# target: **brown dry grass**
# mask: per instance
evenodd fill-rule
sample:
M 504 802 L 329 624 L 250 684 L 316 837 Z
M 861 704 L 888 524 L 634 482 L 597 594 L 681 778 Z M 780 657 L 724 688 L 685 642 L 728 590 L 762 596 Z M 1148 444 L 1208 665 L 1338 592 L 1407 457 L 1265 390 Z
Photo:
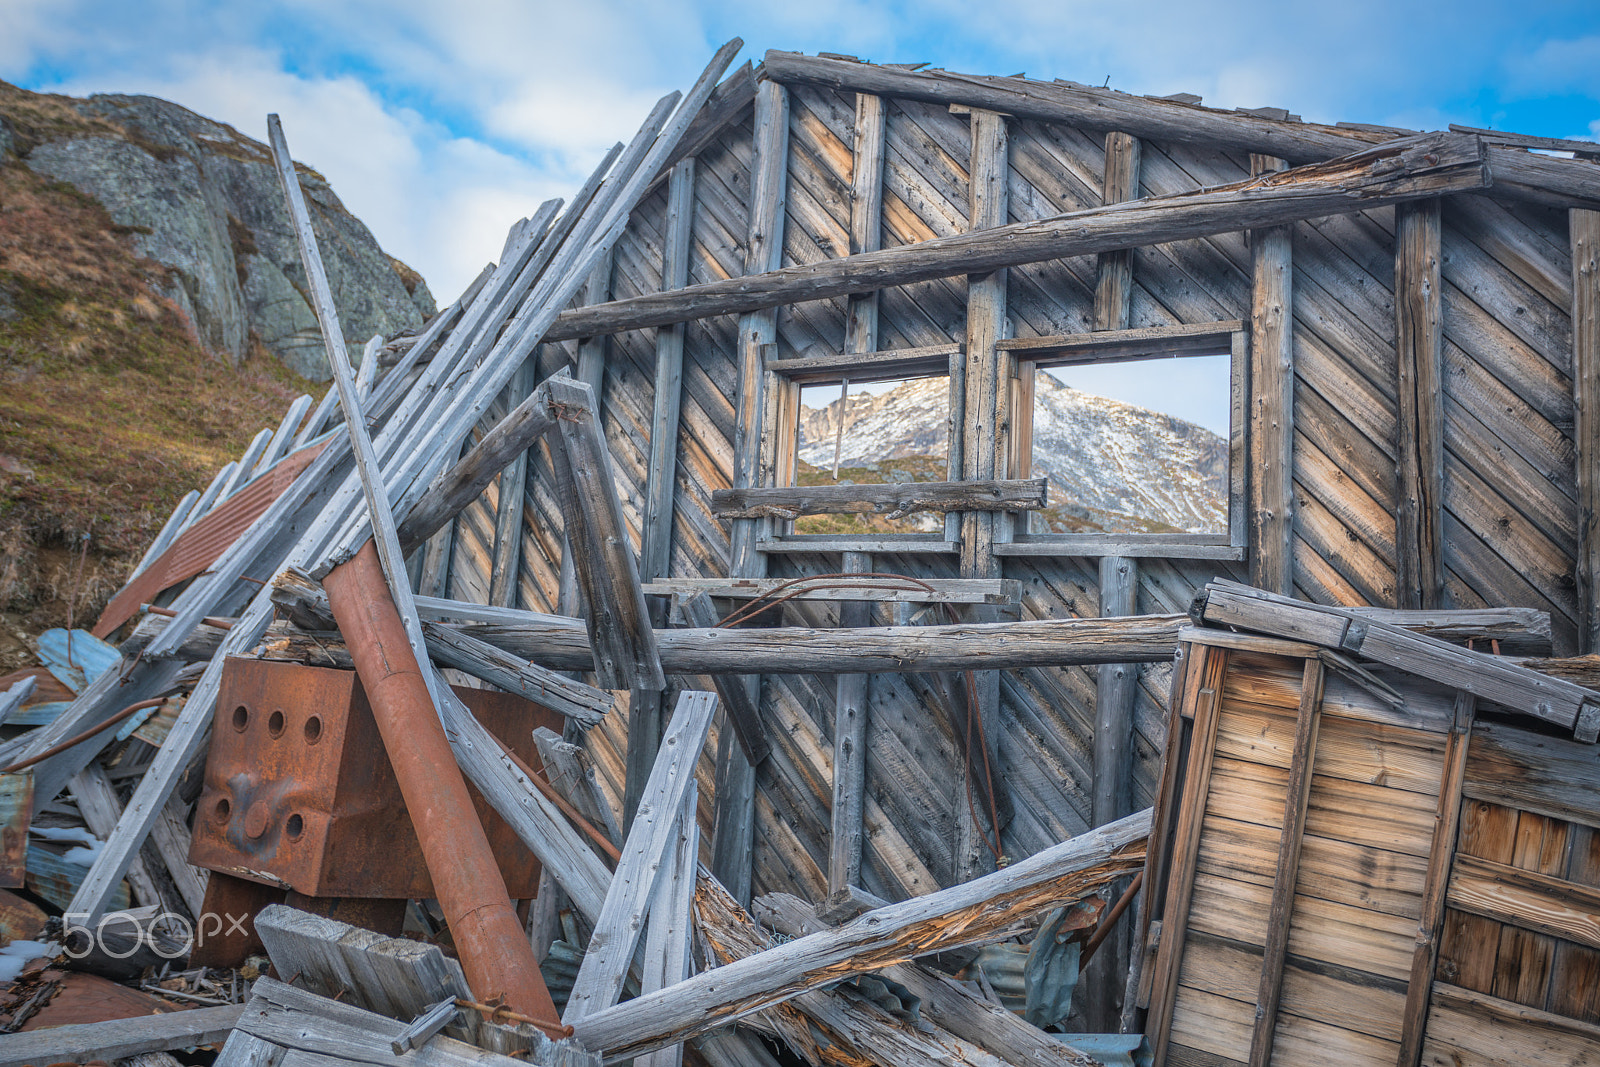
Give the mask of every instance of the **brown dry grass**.
M 91 560 L 77 591 L 77 618 L 92 618 L 187 490 L 204 487 L 218 468 L 239 455 L 261 427 L 275 426 L 294 395 L 321 390 L 293 376 L 269 356 L 258 356 L 237 367 L 203 352 L 177 307 L 163 295 L 165 269 L 134 254 L 127 231 L 115 226 L 99 202 L 10 162 L 0 165 L 0 287 L 14 311 L 0 322 L 0 606 L 62 620 L 71 583 L 54 548 L 76 547 L 83 532 L 91 533 Z M 67 125 L 71 117 L 56 111 L 56 98 L 34 98 L 35 122 Z M 0 103 L 12 117 L 12 103 L 0 82 Z

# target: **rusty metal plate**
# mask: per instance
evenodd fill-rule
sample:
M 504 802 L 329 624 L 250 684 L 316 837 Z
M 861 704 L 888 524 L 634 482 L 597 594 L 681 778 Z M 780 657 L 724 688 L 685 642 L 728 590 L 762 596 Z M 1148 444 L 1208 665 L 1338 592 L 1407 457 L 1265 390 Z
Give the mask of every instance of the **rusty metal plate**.
M 25 770 L 20 772 L 0 774 L 0 887 L 15 888 L 24 886 L 27 865 L 28 829 L 31 820 L 33 804 L 33 770 Z
M 434 894 L 420 847 L 367 700 L 356 672 L 234 657 L 225 666 L 216 711 L 203 791 L 196 813 L 190 860 L 197 866 L 316 897 L 431 898 Z M 541 725 L 560 731 L 561 716 L 514 695 L 459 687 L 454 690 L 485 726 L 532 766 L 539 767 L 531 732 Z M 469 784 L 469 789 L 513 899 L 535 896 L 539 870 L 535 857 Z

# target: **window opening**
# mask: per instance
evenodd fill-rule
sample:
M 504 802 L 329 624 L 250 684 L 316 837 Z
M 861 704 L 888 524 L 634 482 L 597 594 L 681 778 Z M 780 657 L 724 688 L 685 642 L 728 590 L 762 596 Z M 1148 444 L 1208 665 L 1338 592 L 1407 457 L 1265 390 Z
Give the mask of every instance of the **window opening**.
M 794 485 L 804 486 L 946 481 L 948 468 L 949 379 L 943 375 L 856 383 L 843 378 L 832 382 L 801 385 L 799 391 Z M 809 515 L 795 520 L 792 533 L 862 536 L 877 533 L 932 533 L 944 529 L 942 512 L 920 512 L 897 519 L 875 514 Z
M 1041 358 L 1034 372 L 1030 476 L 1047 478 L 1047 508 L 1032 515 L 1029 531 L 1036 534 L 1216 535 L 1229 533 L 1232 361 L 1229 354 L 1185 354 L 1057 363 Z

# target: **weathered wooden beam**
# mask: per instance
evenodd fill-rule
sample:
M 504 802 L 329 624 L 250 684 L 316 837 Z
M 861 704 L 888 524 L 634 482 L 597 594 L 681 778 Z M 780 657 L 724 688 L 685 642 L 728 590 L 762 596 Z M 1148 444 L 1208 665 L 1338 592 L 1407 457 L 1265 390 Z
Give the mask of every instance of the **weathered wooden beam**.
M 1494 193 L 1565 209 L 1600 210 L 1600 168 L 1590 162 L 1559 159 L 1518 149 L 1490 145 L 1486 154 L 1494 179 Z
M 717 706 L 714 694 L 690 691 L 681 694 L 634 821 L 622 848 L 622 857 L 610 885 L 561 1021 L 571 1026 L 616 1004 L 662 872 L 670 867 L 668 849 L 676 849 L 685 800 L 697 791 L 694 772 Z
M 863 849 L 867 751 L 866 744 L 869 711 L 869 675 L 858 673 L 836 675 L 833 729 L 833 771 L 828 885 L 830 898 L 860 885 Z M 841 602 L 838 621 L 841 628 L 856 628 L 870 624 L 870 605 L 857 601 Z M 841 566 L 844 572 L 863 573 L 872 570 L 872 558 L 868 553 L 844 553 Z
M 757 766 L 767 758 L 770 748 L 757 700 L 753 696 L 751 678 L 721 674 L 714 676 L 715 685 L 729 724 L 751 766 Z M 683 615 L 690 625 L 698 628 L 713 629 L 718 625 L 717 613 L 706 593 L 698 593 L 681 601 Z
M 883 172 L 886 137 L 885 104 L 883 98 L 874 94 L 857 93 L 852 148 L 850 255 L 878 251 L 882 245 Z M 846 352 L 867 353 L 877 350 L 878 324 L 878 292 L 874 291 L 849 298 L 846 310 L 845 346 Z
M 446 526 L 459 512 L 479 496 L 497 474 L 503 471 L 556 424 L 547 388 L 542 385 L 537 388 L 481 439 L 462 459 L 439 475 L 399 525 L 397 530 L 402 550 L 408 553 Z
M 761 274 L 782 266 L 788 165 L 789 121 L 787 89 L 764 80 L 756 90 L 744 273 Z M 716 758 L 712 837 L 712 869 L 744 904 L 751 896 L 755 812 L 756 770 L 744 743 L 731 729 L 720 733 Z M 776 348 L 776 307 L 746 313 L 739 319 L 733 449 L 734 453 L 733 488 L 746 489 L 761 483 L 762 456 L 776 427 L 763 424 L 767 355 Z M 763 578 L 767 572 L 767 557 L 757 549 L 761 520 L 734 519 L 730 535 L 728 575 L 734 578 Z M 755 711 L 747 717 L 758 723 L 762 686 L 759 674 L 735 678 L 745 700 L 726 702 L 729 709 L 745 704 Z
M 1010 449 L 1009 376 L 1010 355 L 996 350 L 996 343 L 1010 332 L 1007 314 L 1007 270 L 1000 269 L 968 274 L 964 358 L 952 358 L 952 417 L 951 472 L 968 481 L 1001 478 Z M 966 678 L 964 706 L 951 707 L 957 726 L 958 746 L 963 754 L 957 791 L 973 799 L 973 803 L 956 806 L 955 877 L 964 881 L 994 870 L 999 861 L 1002 828 L 993 799 L 1003 790 L 998 781 L 1000 689 L 998 672 L 981 671 Z M 969 230 L 984 231 L 1004 226 L 1009 216 L 1009 137 L 1006 114 L 974 108 L 970 113 Z M 961 547 L 960 572 L 963 579 L 1001 578 L 1002 562 L 994 555 L 995 542 L 1010 540 L 1009 517 L 992 510 L 958 512 Z M 992 608 L 977 607 L 970 615 L 984 623 L 996 617 Z M 1046 489 L 1041 478 L 1036 499 L 1043 504 Z
M 0 1067 L 17 1067 L 94 1059 L 110 1062 L 152 1052 L 179 1049 L 224 1041 L 246 1009 L 240 1004 L 81 1024 L 70 1024 L 0 1037 Z
M 1178 629 L 1189 620 L 1184 615 L 1152 615 L 1118 619 L 1076 619 L 954 625 L 862 628 L 851 632 L 846 643 L 836 630 L 799 628 L 662 630 L 656 634 L 665 671 L 677 674 L 758 673 L 867 673 L 883 671 L 951 671 L 1169 660 L 1176 648 Z M 592 670 L 595 660 L 583 633 L 568 625 L 464 625 L 463 631 L 514 654 L 560 670 Z
M 264 977 L 251 986 L 252 998 L 239 1017 L 238 1031 L 288 1050 L 284 1067 L 323 1067 L 332 1063 L 405 1064 L 415 1067 L 513 1067 L 531 1062 L 559 1067 L 575 1067 L 586 1062 L 578 1050 L 560 1048 L 571 1043 L 532 1037 L 528 1042 L 536 1046 L 526 1059 L 517 1059 L 443 1035 L 396 1058 L 391 1043 L 403 1035 L 409 1024 Z
M 603 430 L 604 369 L 609 349 L 609 335 L 579 339 L 574 377 L 589 387 L 595 399 L 597 417 Z M 560 574 L 558 581 L 557 608 L 559 613 L 575 617 L 582 614 L 573 557 L 567 533 L 564 529 Z M 603 303 L 610 299 L 615 253 L 608 251 L 584 285 L 583 304 L 588 305 Z
M 1429 134 L 1387 143 L 1326 163 L 1314 164 L 1211 189 L 1153 197 L 805 265 L 564 312 L 546 333 L 546 340 L 558 340 L 762 309 L 1036 262 L 1290 223 L 1305 218 L 1364 210 L 1407 200 L 1487 188 L 1490 181 L 1480 141 L 1463 135 Z
M 1507 662 L 1504 658 L 1462 648 L 1417 633 L 1361 617 L 1345 610 L 1293 600 L 1230 582 L 1210 582 L 1193 610 L 1207 622 L 1311 642 L 1413 673 L 1573 731 L 1580 741 L 1594 741 L 1600 734 L 1600 693 Z
M 1295 736 L 1287 779 L 1277 863 L 1269 911 L 1250 1050 L 1250 1067 L 1267 1067 L 1271 1063 L 1282 985 L 1283 971 L 1288 942 L 1321 716 L 1324 669 L 1320 657 L 1304 660 Z
M 1569 238 L 1573 268 L 1572 337 L 1572 382 L 1575 416 L 1574 439 L 1578 500 L 1577 576 L 1580 611 L 1578 623 L 1580 653 L 1600 652 L 1600 210 L 1573 210 L 1569 212 Z
M 640 566 L 641 575 L 646 581 L 670 573 L 680 414 L 683 385 L 683 323 L 664 326 L 657 331 L 653 413 L 649 441 L 650 450 L 645 483 L 645 508 Z M 669 185 L 661 281 L 662 292 L 681 289 L 687 282 L 694 210 L 695 162 L 692 157 L 681 160 L 673 168 Z
M 1053 1067 L 1093 1067 L 1096 1061 L 1071 1047 L 1070 1040 L 1047 1034 L 998 1004 L 975 993 L 967 985 L 918 963 L 905 963 L 883 969 L 882 976 L 909 989 L 920 1001 L 919 1018 L 983 1049 L 1008 1064 L 1035 1064 Z M 795 897 L 782 893 L 765 895 L 756 901 L 756 912 L 763 924 L 791 937 L 807 936 L 833 925 L 809 905 Z
M 1097 282 L 1094 303 L 1094 330 L 1122 330 L 1128 328 L 1133 284 L 1131 248 L 1102 252 L 1097 259 Z M 1137 199 L 1139 195 L 1141 142 L 1137 137 L 1122 131 L 1111 131 L 1105 135 L 1105 159 L 1102 204 L 1111 204 Z
M 758 578 L 671 578 L 645 584 L 646 595 L 674 595 L 687 599 L 701 592 L 714 599 L 750 600 L 763 598 L 784 587 L 780 595 L 787 599 L 810 601 L 868 601 L 878 603 L 931 604 L 935 603 L 1013 605 L 1020 602 L 1021 583 L 1014 579 L 956 579 L 922 578 L 890 579 L 864 577 L 860 579 L 819 578 L 817 584 L 794 583 L 792 579 Z
M 753 873 L 755 768 L 770 755 L 770 746 L 760 712 L 760 675 L 712 675 L 724 713 L 716 754 L 711 850 L 711 870 L 743 905 L 750 899 Z M 683 615 L 691 625 L 702 628 L 714 628 L 719 620 L 708 596 L 699 592 L 680 601 Z
M 726 518 L 774 518 L 791 519 L 810 514 L 885 514 L 891 519 L 921 511 L 1017 511 L 1043 508 L 1046 503 L 1046 479 L 927 482 L 713 490 L 712 512 Z
M 1017 116 L 1102 132 L 1119 130 L 1151 140 L 1229 148 L 1247 152 L 1267 152 L 1298 161 L 1322 160 L 1354 151 L 1373 140 L 1373 135 L 1348 129 L 1285 121 L 1079 85 L 1018 78 L 978 77 L 937 70 L 915 71 L 769 49 L 764 58 L 763 75 L 781 83 L 823 85 L 842 91 L 877 93 L 889 97 L 990 109 Z
M 1293 589 L 1294 483 L 1293 479 L 1294 383 L 1292 227 L 1277 226 L 1250 231 L 1252 258 L 1251 367 L 1249 391 L 1250 514 L 1250 568 L 1252 585 L 1288 595 Z M 1259 176 L 1281 173 L 1288 165 L 1283 159 L 1252 155 L 1252 173 Z
M 829 353 L 778 359 L 769 351 L 764 368 L 796 384 L 835 382 L 843 376 L 852 381 L 867 382 L 946 373 L 952 356 L 961 356 L 965 346 L 959 342 L 934 345 L 872 351 Z
M 600 788 L 596 775 L 585 749 L 564 740 L 561 736 L 546 728 L 540 727 L 533 730 L 533 738 L 541 760 L 543 773 L 551 786 L 615 844 L 620 846 L 623 837 L 614 813 Z
M 1430 1000 L 1434 982 L 1452 862 L 1455 855 L 1467 755 L 1474 721 L 1475 701 L 1471 694 L 1457 693 L 1453 725 L 1445 749 L 1436 820 L 1423 887 L 1417 939 L 1413 954 L 1396 1067 L 1415 1067 L 1420 1062 Z
M 1146 1035 L 1156 1058 L 1164 1062 L 1168 1045 L 1196 869 L 1197 849 L 1213 762 L 1221 689 L 1230 652 L 1220 648 L 1205 648 L 1183 671 L 1183 690 L 1173 694 L 1172 724 L 1182 727 L 1184 717 L 1192 717 L 1192 731 L 1186 739 L 1179 733 L 1173 740 L 1188 740 L 1186 766 L 1176 767 L 1180 749 L 1168 746 L 1172 757 L 1163 768 L 1163 799 L 1178 805 L 1163 812 L 1162 839 L 1152 841 L 1150 847 L 1162 854 L 1169 869 L 1153 870 L 1157 884 L 1146 886 L 1161 906 L 1160 935 L 1151 972 Z M 1181 787 L 1168 780 L 1166 769 L 1171 766 L 1181 778 Z
M 1142 842 L 1149 830 L 1150 812 L 1146 810 L 1060 844 L 980 879 L 873 911 L 836 930 L 820 932 L 696 976 L 671 989 L 644 996 L 579 1020 L 576 1035 L 590 1049 L 603 1050 L 609 1059 L 632 1055 L 723 1025 L 826 984 L 920 956 L 987 942 L 1030 914 L 1060 905 L 1137 869 L 1143 858 Z
M 493 547 L 490 567 L 488 603 L 509 607 L 517 607 L 528 450 L 523 449 L 500 471 Z M 519 403 L 531 395 L 533 388 L 534 360 L 530 357 L 515 374 L 508 389 Z
M 1098 332 L 1051 335 L 1002 339 L 996 343 L 997 349 L 1037 357 L 1047 357 L 1052 361 L 1092 363 L 1159 352 L 1170 355 L 1222 355 L 1230 353 L 1230 335 L 1245 328 L 1243 320 L 1219 320 L 1219 321 L 1166 326 L 1110 329 Z
M 1443 309 L 1441 235 L 1441 200 L 1435 199 L 1396 206 L 1395 280 L 1397 347 L 1396 389 L 1398 398 L 1396 530 L 1396 601 L 1399 608 L 1422 609 L 1438 607 L 1443 593 L 1442 520 L 1444 434 L 1442 340 Z
M 568 513 L 569 533 L 579 583 L 583 587 L 589 611 L 586 625 L 596 654 L 593 667 L 603 688 L 661 690 L 665 684 L 654 633 L 640 584 L 638 565 L 630 543 L 613 481 L 609 451 L 599 428 L 592 392 L 582 384 L 559 376 L 546 382 L 550 400 L 559 415 L 556 421 L 562 448 L 555 466 L 561 491 L 572 506 Z
M 585 730 L 599 723 L 614 705 L 615 699 L 611 693 L 562 676 L 546 668 L 520 660 L 493 646 L 451 627 L 424 621 L 423 628 L 431 658 L 562 714 L 580 728 Z
M 1138 688 L 1138 667 L 1132 663 L 1100 664 L 1097 673 L 1091 790 L 1091 826 L 1102 826 L 1124 816 L 1131 809 L 1134 709 Z M 1086 974 L 1084 1009 L 1090 1032 L 1111 1032 L 1120 1017 L 1116 999 L 1126 967 L 1128 939 L 1122 932 L 1090 961 Z M 1138 561 L 1124 557 L 1103 557 L 1099 564 L 1099 613 L 1101 617 L 1128 617 L 1137 613 Z
M 698 871 L 699 833 L 697 821 L 698 791 L 689 791 L 675 819 L 675 840 L 671 842 L 649 906 L 640 993 L 647 994 L 676 985 L 691 975 L 692 905 Z M 654 1051 L 635 1061 L 637 1067 L 682 1067 L 683 1045 L 678 1043 Z
M 1355 615 L 1454 643 L 1470 641 L 1498 642 L 1500 653 L 1508 655 L 1548 655 L 1553 640 L 1550 613 L 1539 609 L 1507 607 L 1412 610 L 1359 606 L 1344 609 Z
M 98 762 L 92 762 L 69 780 L 68 788 L 86 824 L 95 836 L 104 841 L 113 832 L 122 814 L 122 806 L 103 767 Z M 165 905 L 159 889 L 145 866 L 141 856 L 135 855 L 130 863 L 125 877 L 136 899 L 143 905 Z
M 745 276 L 763 276 L 782 268 L 789 140 L 789 106 L 787 90 L 776 82 L 764 81 L 758 85 L 755 105 L 749 218 L 746 237 Z M 748 489 L 761 483 L 761 456 L 772 447 L 769 438 L 778 428 L 763 424 L 767 355 L 776 345 L 777 303 L 753 307 L 740 317 L 738 339 L 738 389 L 735 408 L 733 489 Z M 755 549 L 760 525 L 754 520 L 734 520 L 730 540 L 729 575 L 737 577 L 763 577 L 767 571 L 765 557 Z

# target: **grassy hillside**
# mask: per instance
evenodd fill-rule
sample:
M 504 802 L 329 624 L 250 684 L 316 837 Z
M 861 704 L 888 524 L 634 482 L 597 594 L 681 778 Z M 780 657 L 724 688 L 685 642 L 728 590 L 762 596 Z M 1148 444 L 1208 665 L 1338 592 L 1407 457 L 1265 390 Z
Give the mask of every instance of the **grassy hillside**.
M 115 226 L 101 204 L 66 185 L 42 179 L 12 158 L 0 159 L 0 606 L 29 629 L 64 621 L 75 583 L 77 619 L 93 618 L 186 491 L 204 487 L 218 468 L 238 456 L 261 427 L 275 426 L 295 395 L 324 389 L 296 379 L 271 355 L 259 352 L 236 367 L 201 350 L 181 312 L 161 295 L 164 268 L 133 253 L 128 232 Z M 89 534 L 89 561 L 76 583 L 72 571 L 83 533 Z M 14 129 L 26 136 L 30 131 L 7 109 Z M 54 121 L 73 122 L 74 114 L 64 107 Z

